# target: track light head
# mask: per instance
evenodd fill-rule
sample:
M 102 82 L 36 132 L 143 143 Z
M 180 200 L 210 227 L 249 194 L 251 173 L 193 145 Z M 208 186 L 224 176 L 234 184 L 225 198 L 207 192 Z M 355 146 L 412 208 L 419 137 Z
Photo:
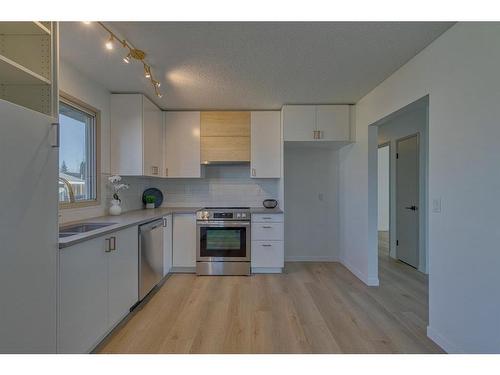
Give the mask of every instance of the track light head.
M 112 50 L 114 46 L 113 45 L 114 39 L 112 35 L 111 34 L 108 40 L 105 44 L 106 49 L 111 50 Z

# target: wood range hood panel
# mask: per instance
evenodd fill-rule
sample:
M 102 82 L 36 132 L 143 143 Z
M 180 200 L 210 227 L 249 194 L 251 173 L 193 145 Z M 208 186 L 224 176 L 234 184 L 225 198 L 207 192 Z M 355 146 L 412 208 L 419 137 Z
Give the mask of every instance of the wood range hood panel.
M 201 163 L 205 164 L 214 163 L 243 163 L 250 162 L 250 121 L 251 117 L 250 112 L 220 111 L 209 111 L 207 112 L 201 112 L 200 122 L 201 150 Z

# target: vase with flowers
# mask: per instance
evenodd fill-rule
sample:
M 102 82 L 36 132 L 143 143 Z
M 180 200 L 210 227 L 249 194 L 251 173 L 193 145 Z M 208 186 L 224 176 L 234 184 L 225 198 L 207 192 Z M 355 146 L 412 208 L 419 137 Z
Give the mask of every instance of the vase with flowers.
M 113 175 L 108 178 L 109 184 L 112 190 L 112 196 L 111 205 L 109 209 L 109 215 L 120 215 L 122 211 L 121 200 L 118 194 L 121 191 L 129 188 L 129 185 L 121 182 L 122 178 L 118 175 Z

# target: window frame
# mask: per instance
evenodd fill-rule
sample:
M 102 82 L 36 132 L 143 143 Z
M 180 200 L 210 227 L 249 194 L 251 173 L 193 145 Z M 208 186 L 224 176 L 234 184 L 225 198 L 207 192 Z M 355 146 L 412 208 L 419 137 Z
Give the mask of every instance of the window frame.
M 59 95 L 59 101 L 65 104 L 73 107 L 81 111 L 89 114 L 95 118 L 94 129 L 94 139 L 95 137 L 94 146 L 95 152 L 91 155 L 95 164 L 95 186 L 96 195 L 95 199 L 82 200 L 75 202 L 59 202 L 59 208 L 64 209 L 85 208 L 83 207 L 99 206 L 101 203 L 101 111 L 73 96 L 61 91 Z M 58 117 L 60 115 L 58 110 Z

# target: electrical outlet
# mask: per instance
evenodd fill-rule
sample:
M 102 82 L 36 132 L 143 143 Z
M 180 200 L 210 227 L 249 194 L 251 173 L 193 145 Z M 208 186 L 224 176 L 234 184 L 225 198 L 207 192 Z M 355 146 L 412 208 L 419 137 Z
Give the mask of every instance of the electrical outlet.
M 432 201 L 432 212 L 435 213 L 441 213 L 441 198 L 434 198 Z

